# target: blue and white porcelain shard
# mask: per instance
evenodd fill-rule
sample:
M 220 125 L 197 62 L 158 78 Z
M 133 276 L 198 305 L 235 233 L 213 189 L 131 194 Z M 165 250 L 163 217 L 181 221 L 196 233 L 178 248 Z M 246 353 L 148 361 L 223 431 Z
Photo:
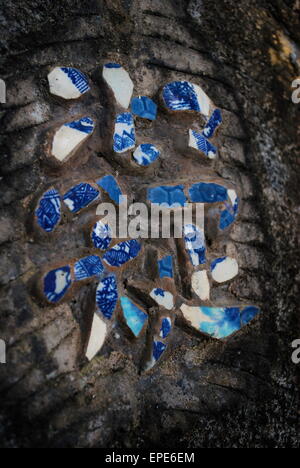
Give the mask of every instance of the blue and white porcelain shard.
M 101 280 L 98 286 L 96 293 L 96 303 L 97 307 L 102 314 L 106 319 L 111 320 L 117 304 L 118 300 L 118 289 L 116 279 L 114 275 L 110 275 Z
M 182 305 L 181 310 L 185 318 L 194 328 L 215 338 L 220 339 L 226 338 L 238 331 L 260 313 L 260 309 L 253 307 L 248 307 L 242 310 L 238 307 L 228 307 L 224 308 L 218 307 L 194 307 Z
M 103 77 L 106 82 L 113 92 L 116 100 L 119 105 L 126 109 L 128 109 L 132 96 L 134 87 L 133 83 L 128 73 L 121 65 L 113 63 L 108 64 L 104 65 L 103 72 Z
M 107 326 L 105 322 L 95 313 L 93 317 L 93 321 L 88 344 L 86 354 L 87 359 L 90 361 L 96 356 L 103 346 L 107 335 Z
M 86 117 L 79 120 L 67 123 L 62 126 L 56 133 L 53 140 L 52 149 L 52 154 L 55 158 L 61 162 L 65 162 L 83 143 L 86 139 L 90 137 L 94 130 L 95 124 L 93 120 L 89 117 Z
M 71 270 L 70 266 L 66 266 L 50 271 L 44 278 L 43 293 L 50 303 L 56 303 L 60 301 L 65 295 L 71 286 L 72 284 L 71 274 Z
M 67 100 L 73 99 L 77 99 L 90 90 L 89 84 L 87 78 L 83 74 L 83 73 L 76 69 L 68 67 L 56 67 L 48 76 L 49 85 L 51 94 L 58 96 Z
M 171 333 L 172 327 L 172 322 L 170 318 L 168 316 L 167 318 L 163 318 L 161 326 L 160 335 L 160 336 L 162 339 L 166 339 L 169 335 Z
M 54 189 L 51 189 L 45 193 L 39 202 L 39 206 L 36 211 L 37 223 L 45 232 L 49 233 L 53 231 L 59 223 L 61 219 L 61 199 L 60 195 L 58 191 Z
M 116 120 L 114 137 L 114 143 L 113 148 L 116 153 L 123 153 L 130 150 L 134 148 L 136 143 L 135 131 L 134 120 L 132 114 L 128 113 L 124 113 L 119 115 Z
M 179 185 L 177 186 L 160 186 L 148 189 L 148 200 L 153 204 L 159 205 L 167 208 L 182 207 L 186 206 L 187 198 L 184 192 L 184 185 Z
M 137 163 L 141 166 L 148 167 L 158 159 L 160 155 L 160 151 L 153 145 L 149 144 L 141 144 L 135 151 L 133 155 L 134 158 Z
M 237 276 L 239 271 L 238 262 L 233 258 L 227 257 L 223 257 L 217 259 L 212 262 L 211 267 L 211 271 L 213 279 L 218 283 L 223 283 L 231 280 Z
M 176 82 L 170 83 L 164 87 L 163 93 L 163 97 L 165 104 L 167 108 L 173 111 L 196 111 L 202 114 L 206 117 L 208 117 L 210 113 L 211 103 L 210 99 L 200 87 L 196 85 L 186 81 L 182 81 L 180 82 Z
M 198 271 L 193 274 L 192 279 L 192 287 L 194 291 L 197 295 L 202 301 L 208 301 L 210 298 L 210 283 L 208 278 L 207 271 Z
M 170 278 L 172 279 L 174 275 L 173 274 L 173 260 L 172 256 L 167 256 L 158 261 L 158 265 L 159 273 L 160 278 L 166 278 L 164 277 Z
M 154 341 L 153 344 L 153 357 L 155 362 L 156 362 L 160 359 L 162 355 L 165 351 L 167 347 L 167 345 L 163 343 L 158 341 Z
M 131 330 L 135 337 L 138 337 L 142 331 L 148 319 L 148 315 L 144 312 L 131 301 L 126 297 L 121 297 L 121 304 L 123 312 L 124 317 L 128 326 Z
M 204 136 L 199 133 L 195 132 L 197 131 L 190 130 L 189 133 L 189 147 L 198 150 L 208 157 L 210 159 L 215 159 L 217 154 L 217 150 L 215 146 L 210 143 Z
M 108 175 L 97 181 L 97 185 L 103 189 L 116 204 L 120 204 L 121 203 L 123 199 L 123 195 L 121 190 L 117 182 L 113 176 L 112 175 Z
M 206 263 L 206 244 L 204 231 L 198 227 L 194 225 L 189 224 L 189 225 L 184 226 L 184 236 L 185 246 L 187 251 L 189 255 L 193 266 L 196 267 Z
M 77 185 L 72 188 L 65 194 L 63 198 L 64 202 L 69 209 L 73 213 L 77 213 L 82 209 L 86 207 L 96 200 L 99 199 L 100 195 L 99 191 L 87 183 L 82 183 Z
M 107 265 L 118 268 L 137 257 L 141 250 L 141 246 L 139 242 L 135 240 L 129 240 L 116 245 L 111 249 L 104 255 L 103 259 Z
M 101 221 L 98 221 L 94 226 L 92 232 L 92 241 L 95 247 L 96 248 L 105 251 L 110 245 L 112 241 L 112 231 L 109 225 L 105 224 Z
M 224 230 L 232 225 L 236 220 L 238 215 L 239 209 L 239 199 L 235 190 L 228 190 L 228 197 L 231 203 L 231 206 L 230 204 L 226 202 L 225 204 L 225 208 L 222 212 L 220 218 L 220 230 Z
M 139 117 L 150 120 L 155 120 L 157 117 L 157 105 L 149 98 L 144 96 L 142 97 L 134 98 L 132 101 L 131 106 L 131 110 L 133 114 Z
M 104 268 L 100 258 L 97 256 L 93 255 L 81 259 L 77 262 L 76 262 L 74 267 L 75 279 L 76 281 L 80 281 L 88 279 L 96 276 L 100 276 L 104 273 Z
M 227 188 L 217 184 L 213 183 L 197 183 L 192 185 L 189 191 L 191 202 L 196 203 L 208 203 L 225 202 L 228 198 L 228 193 Z
M 216 109 L 213 113 L 203 131 L 203 135 L 208 139 L 212 138 L 214 136 L 215 132 L 222 123 L 223 122 L 222 113 L 220 109 Z
M 174 307 L 174 298 L 172 294 L 159 288 L 155 288 L 150 294 L 150 296 L 158 305 L 163 307 L 168 310 L 172 310 Z

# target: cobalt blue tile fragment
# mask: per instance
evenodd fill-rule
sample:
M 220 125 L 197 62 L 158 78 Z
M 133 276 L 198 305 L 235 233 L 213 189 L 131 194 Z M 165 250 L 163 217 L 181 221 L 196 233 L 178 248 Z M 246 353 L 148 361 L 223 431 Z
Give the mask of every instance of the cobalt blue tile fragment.
M 150 98 L 143 96 L 142 97 L 134 98 L 132 101 L 131 106 L 131 110 L 133 114 L 139 117 L 150 120 L 155 120 L 157 117 L 157 105 Z
M 217 154 L 217 150 L 215 146 L 211 143 L 201 134 L 195 131 L 191 130 L 190 129 L 189 136 L 189 146 L 201 152 L 210 159 L 215 159 Z
M 39 206 L 36 211 L 36 216 L 38 225 L 47 233 L 53 232 L 54 230 L 60 222 L 61 218 L 61 197 L 58 191 L 54 189 L 51 189 L 45 193 L 39 202 Z
M 71 122 L 65 124 L 65 127 L 69 127 L 70 128 L 86 134 L 90 134 L 94 132 L 95 125 L 94 121 L 90 118 L 86 117 L 79 120 Z
M 173 260 L 172 256 L 167 256 L 158 261 L 159 274 L 160 278 L 165 278 L 165 277 L 169 278 L 173 278 Z
M 113 148 L 116 153 L 123 153 L 135 147 L 136 141 L 134 121 L 132 114 L 129 113 L 119 114 L 116 120 L 114 136 L 114 141 Z
M 109 275 L 101 280 L 98 286 L 96 293 L 96 304 L 98 309 L 106 319 L 111 320 L 115 311 L 118 300 L 118 289 L 115 275 Z
M 177 186 L 160 186 L 148 189 L 148 200 L 152 203 L 157 205 L 161 205 L 167 207 L 175 207 L 177 206 L 184 207 L 187 201 L 187 198 L 184 193 L 184 185 L 179 185 Z
M 225 202 L 228 198 L 228 193 L 227 188 L 217 184 L 213 183 L 197 183 L 192 186 L 189 191 L 191 202 L 196 203 L 210 203 Z
M 163 343 L 158 341 L 154 341 L 153 344 L 153 357 L 156 362 L 160 359 L 162 355 L 165 351 L 167 347 L 167 345 Z
M 111 249 L 104 255 L 103 259 L 109 266 L 118 268 L 122 266 L 128 262 L 136 258 L 139 254 L 141 250 L 141 244 L 136 240 L 129 240 L 116 245 Z
M 78 281 L 89 279 L 96 276 L 100 276 L 104 273 L 104 268 L 100 258 L 94 255 L 92 255 L 81 259 L 77 262 L 75 264 L 74 268 L 75 280 Z
M 166 339 L 170 334 L 172 329 L 172 323 L 170 318 L 163 318 L 160 332 L 160 336 L 162 339 Z
M 112 175 L 108 175 L 100 179 L 96 182 L 98 186 L 102 188 L 116 204 L 120 204 L 120 200 L 122 203 L 123 197 L 123 195 L 121 190 L 117 182 L 113 176 Z M 121 201 L 120 199 L 121 196 Z
M 121 297 L 121 304 L 123 312 L 124 317 L 128 326 L 131 330 L 135 337 L 138 337 L 142 331 L 148 319 L 148 315 L 137 306 L 130 300 L 126 297 Z
M 223 121 L 222 113 L 220 109 L 216 109 L 213 113 L 204 129 L 203 134 L 207 139 L 209 139 L 213 137 L 216 131 Z
M 72 213 L 76 213 L 89 205 L 100 197 L 100 192 L 93 187 L 87 183 L 80 183 L 72 188 L 65 194 L 63 198 L 64 202 Z
M 108 224 L 104 224 L 101 220 L 94 225 L 94 226 L 92 230 L 92 241 L 95 248 L 105 251 L 110 245 L 112 241 L 112 233 L 111 229 Z
M 226 209 L 222 211 L 220 218 L 220 229 L 223 230 L 224 230 L 230 226 L 234 223 L 236 218 L 235 217 L 232 213 L 230 209 Z
M 65 295 L 71 286 L 72 285 L 71 268 L 70 266 L 65 266 L 51 271 L 44 277 L 43 286 L 43 292 L 48 301 L 52 303 L 58 303 Z

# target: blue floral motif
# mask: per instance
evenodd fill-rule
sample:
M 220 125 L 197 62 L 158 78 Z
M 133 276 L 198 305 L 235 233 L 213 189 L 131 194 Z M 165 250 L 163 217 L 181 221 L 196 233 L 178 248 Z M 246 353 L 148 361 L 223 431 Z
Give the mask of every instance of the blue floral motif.
M 203 153 L 208 157 L 211 159 L 213 159 L 216 157 L 217 151 L 216 147 L 209 142 L 204 136 L 200 134 L 195 131 L 192 131 L 192 134 L 193 138 L 198 150 Z
M 184 187 L 185 186 L 181 185 L 171 187 L 167 186 L 161 186 L 148 189 L 148 200 L 152 203 L 157 205 L 161 205 L 172 208 L 178 206 L 184 207 L 187 201 L 187 198 L 184 193 Z
M 153 346 L 153 357 L 155 361 L 158 361 L 162 355 L 165 351 L 167 347 L 164 343 L 160 342 L 158 342 L 154 341 Z
M 136 337 L 138 337 L 143 329 L 146 322 L 147 322 L 148 318 L 147 314 L 144 312 L 126 297 L 121 297 L 121 304 L 123 312 L 124 317 L 128 326 Z
M 172 256 L 167 256 L 162 259 L 158 261 L 158 265 L 160 278 L 166 278 L 164 277 L 173 278 L 173 260 Z
M 213 113 L 207 124 L 204 129 L 203 134 L 205 137 L 209 139 L 213 137 L 215 132 L 217 129 L 222 123 L 223 122 L 222 113 L 220 109 L 216 109 Z
M 198 266 L 206 263 L 206 248 L 205 237 L 204 232 L 194 225 L 186 225 L 184 228 L 184 236 L 185 246 L 188 253 L 193 266 Z
M 145 97 L 140 97 L 132 99 L 131 109 L 133 114 L 145 119 L 151 120 L 155 120 L 157 116 L 157 106 L 150 98 L 143 96 Z
M 68 207 L 72 213 L 76 213 L 87 206 L 94 201 L 98 199 L 100 195 L 99 191 L 94 188 L 88 183 L 82 183 L 75 186 L 68 192 L 64 195 L 63 199 L 65 203 Z
M 75 263 L 74 269 L 76 281 L 86 280 L 95 276 L 100 276 L 104 273 L 104 268 L 100 258 L 97 256 L 93 255 L 84 258 Z
M 170 318 L 165 318 L 162 320 L 162 324 L 160 334 L 161 338 L 166 339 L 169 335 L 172 329 L 172 323 Z
M 133 155 L 134 158 L 137 163 L 141 166 L 147 167 L 153 163 L 158 159 L 160 155 L 160 151 L 153 145 L 149 144 L 141 144 L 136 150 Z
M 126 152 L 130 149 L 134 148 L 136 141 L 135 133 L 134 120 L 132 114 L 128 113 L 125 113 L 118 116 L 116 121 L 114 137 L 114 144 L 113 148 L 115 152 L 120 153 Z
M 44 289 L 43 287 L 44 294 L 48 301 L 52 303 L 57 303 L 63 298 L 70 287 L 72 283 L 71 274 L 71 270 L 70 266 L 65 266 L 49 272 L 44 278 Z
M 119 204 L 120 202 L 120 197 L 123 197 L 122 192 L 115 179 L 112 175 L 108 175 L 97 181 L 97 185 L 98 185 L 106 192 L 107 192 L 110 197 L 115 203 Z
M 103 260 L 110 266 L 119 268 L 128 262 L 136 258 L 140 252 L 142 246 L 135 240 L 131 240 L 129 241 L 123 242 L 115 246 L 104 255 Z
M 189 191 L 191 201 L 197 203 L 208 203 L 225 202 L 228 198 L 228 193 L 227 188 L 217 184 L 211 183 L 197 183 L 192 186 Z
M 66 123 L 65 126 L 84 133 L 89 134 L 93 133 L 95 126 L 95 124 L 93 120 L 89 117 L 85 117 L 77 121 L 69 122 L 71 123 Z
M 101 220 L 94 225 L 92 232 L 92 239 L 93 243 L 96 248 L 101 250 L 105 250 L 108 248 L 112 241 L 112 232 L 109 226 L 110 225 L 104 224 Z
M 118 291 L 116 279 L 114 275 L 110 275 L 103 279 L 100 282 L 96 292 L 96 303 L 99 310 L 103 315 L 107 319 L 111 320 L 117 304 L 118 300 Z
M 82 72 L 76 69 L 68 67 L 62 67 L 61 70 L 66 74 L 73 84 L 80 92 L 82 94 L 86 93 L 90 89 L 87 78 L 84 76 Z
M 59 223 L 61 219 L 61 198 L 59 193 L 56 189 L 52 189 L 45 193 L 40 201 L 38 209 L 36 211 L 36 215 L 38 224 L 42 229 L 48 233 L 53 231 Z
M 189 110 L 201 112 L 199 100 L 193 84 L 185 81 L 181 82 L 174 82 L 166 85 L 163 91 L 163 97 L 166 105 L 170 110 L 177 111 L 185 111 Z

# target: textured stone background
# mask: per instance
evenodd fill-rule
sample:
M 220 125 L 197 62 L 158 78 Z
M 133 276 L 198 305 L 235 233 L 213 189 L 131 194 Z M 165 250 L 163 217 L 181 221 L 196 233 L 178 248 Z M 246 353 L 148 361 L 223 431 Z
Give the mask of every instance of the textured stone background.
M 8 365 L 0 367 L 0 445 L 8 447 L 181 447 L 299 447 L 299 372 L 291 360 L 291 341 L 300 337 L 299 316 L 299 250 L 297 234 L 299 209 L 299 107 L 291 102 L 291 83 L 300 74 L 297 47 L 300 42 L 299 0 L 250 1 L 174 0 L 82 0 L 48 0 L 1 1 L 0 74 L 8 83 L 8 105 L 1 107 L 0 207 L 0 337 L 8 341 Z M 42 144 L 45 133 L 65 111 L 48 96 L 45 78 L 49 65 L 73 65 L 92 75 L 98 63 L 116 57 L 125 63 L 140 92 L 154 95 L 165 82 L 180 76 L 201 84 L 217 105 L 225 111 L 226 123 L 219 138 L 220 159 L 215 169 L 218 175 L 238 185 L 243 193 L 242 215 L 231 236 L 231 249 L 236 249 L 242 268 L 241 276 L 231 285 L 231 293 L 243 300 L 262 304 L 264 316 L 225 344 L 189 334 L 177 326 L 173 337 L 175 352 L 149 375 L 141 377 L 135 364 L 144 343 L 132 349 L 125 339 L 118 342 L 112 338 L 98 358 L 88 365 L 82 359 L 85 319 L 82 313 L 88 303 L 91 288 L 83 288 L 72 302 L 53 308 L 42 308 L 29 296 L 27 283 L 40 267 L 55 259 L 66 246 L 70 256 L 82 248 L 81 222 L 62 231 L 56 245 L 37 243 L 27 234 L 28 202 L 51 178 L 43 165 Z M 103 170 L 107 162 L 100 148 L 94 147 L 84 171 Z M 172 178 L 171 168 L 180 172 L 180 160 L 162 161 L 161 173 L 166 180 Z M 100 114 L 106 106 L 101 102 L 88 101 L 84 104 Z M 169 124 L 167 116 L 160 135 L 168 143 L 165 131 Z M 122 173 L 123 169 L 114 164 L 113 169 Z M 140 182 L 132 178 L 133 188 Z M 126 278 L 130 283 L 132 271 Z

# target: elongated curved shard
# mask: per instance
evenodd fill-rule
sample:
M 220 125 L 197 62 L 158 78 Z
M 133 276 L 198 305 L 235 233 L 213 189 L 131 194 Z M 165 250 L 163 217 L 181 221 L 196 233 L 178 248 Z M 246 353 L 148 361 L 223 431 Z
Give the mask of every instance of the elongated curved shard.
M 128 73 L 121 65 L 114 63 L 109 63 L 104 65 L 103 72 L 103 77 L 106 82 L 113 92 L 116 100 L 119 105 L 126 109 L 129 107 L 133 92 L 134 86 L 132 81 Z
M 136 338 L 140 335 L 148 319 L 148 315 L 143 311 L 129 299 L 126 297 L 121 297 L 121 304 L 123 312 L 124 317 L 128 326 Z
M 62 162 L 66 162 L 70 156 L 74 154 L 84 142 L 86 140 L 91 136 L 95 127 L 95 123 L 90 117 L 86 117 L 79 120 L 67 123 L 62 126 L 56 133 L 53 140 L 52 149 L 52 154 L 58 161 Z
M 61 197 L 58 191 L 54 189 L 51 189 L 45 193 L 41 199 L 38 207 L 36 211 L 36 216 L 38 225 L 47 233 L 53 232 L 59 223 L 61 219 Z
M 90 361 L 96 356 L 103 346 L 107 335 L 107 326 L 105 322 L 96 314 L 94 313 L 92 326 L 91 330 L 87 349 L 86 354 L 87 359 Z
M 96 302 L 98 309 L 102 314 L 105 318 L 111 320 L 117 304 L 118 300 L 118 290 L 116 278 L 113 274 L 102 279 L 97 288 L 96 295 Z
M 136 258 L 140 252 L 142 246 L 135 240 L 131 240 L 129 241 L 123 242 L 115 246 L 106 253 L 103 258 L 104 262 L 109 266 L 118 268 L 122 266 L 128 262 Z

